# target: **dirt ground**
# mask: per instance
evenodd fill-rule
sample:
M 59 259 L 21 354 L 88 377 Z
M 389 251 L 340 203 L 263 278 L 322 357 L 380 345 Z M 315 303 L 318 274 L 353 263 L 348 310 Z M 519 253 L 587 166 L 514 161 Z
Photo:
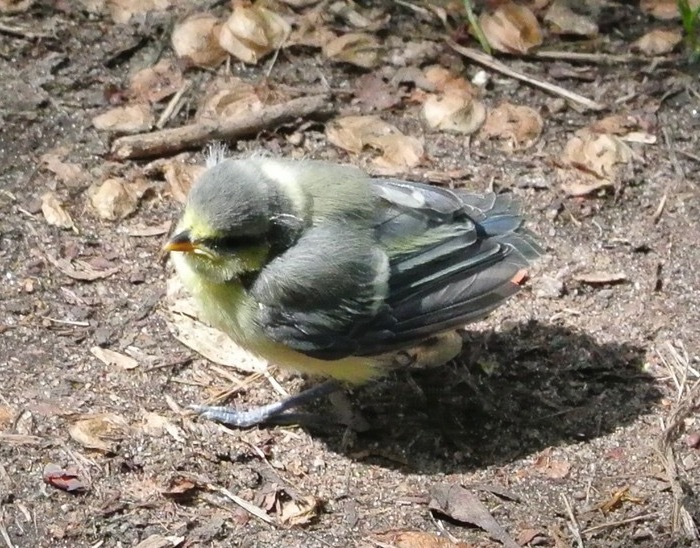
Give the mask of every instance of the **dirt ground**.
M 47 36 L 0 32 L 0 547 L 55 546 L 443 546 L 462 541 L 462 546 L 498 546 L 492 526 L 430 510 L 429 501 L 439 486 L 465 486 L 512 539 L 531 546 L 700 546 L 690 533 L 700 521 L 700 419 L 697 415 L 700 342 L 700 137 L 699 79 L 679 54 L 672 63 L 586 63 L 505 57 L 506 64 L 610 105 L 606 112 L 581 112 L 565 105 L 553 109 L 550 94 L 494 73 L 483 99 L 489 108 L 506 100 L 536 109 L 545 118 L 544 130 L 535 147 L 505 152 L 502 142 L 424 130 L 415 103 L 380 113 L 407 134 L 424 139 L 425 155 L 421 168 L 404 176 L 421 180 L 424 173 L 462 173 L 449 183 L 483 191 L 491 186 L 516 193 L 547 250 L 526 289 L 481 324 L 470 326 L 462 358 L 437 370 L 402 372 L 351 392 L 350 399 L 371 426 L 361 433 L 335 423 L 332 404 L 320 401 L 311 411 L 325 418 L 308 425 L 233 431 L 177 411 L 228 389 L 236 405 L 262 404 L 278 397 L 268 380 L 214 366 L 175 339 L 167 326 L 164 299 L 172 269 L 158 258 L 166 234 L 144 236 L 143 227 L 160 227 L 181 211 L 163 179 L 151 178 L 152 188 L 133 214 L 117 222 L 101 220 L 89 206 L 88 187 L 114 174 L 131 174 L 148 163 L 109 159 L 110 135 L 94 129 L 91 119 L 109 108 L 108 98 L 124 86 L 130 72 L 171 54 L 168 35 L 184 9 L 166 10 L 123 26 L 65 3 L 41 2 L 4 23 Z M 611 113 L 635 114 L 656 142 L 629 144 L 635 157 L 614 190 L 576 198 L 565 195 L 557 177 L 563 146 L 575 131 Z M 353 97 L 354 82 L 365 70 L 326 62 L 311 48 L 282 50 L 267 78 L 272 87 L 332 90 L 335 111 L 365 113 Z M 327 143 L 322 120 L 287 125 L 230 144 L 233 155 L 262 151 L 277 155 L 321 158 L 370 166 L 371 149 L 355 157 Z M 386 5 L 392 21 L 382 32 L 410 40 L 423 34 L 438 44 L 434 61 L 470 77 L 480 69 L 439 43 L 439 25 L 422 20 L 399 2 Z M 611 3 L 618 16 L 591 50 L 625 54 L 631 40 L 657 24 L 627 3 Z M 52 190 L 75 222 L 75 231 L 50 225 L 42 212 L 42 195 Z M 75 425 L 91 433 L 89 419 L 109 413 L 113 423 L 102 448 L 91 448 Z M 136 368 L 107 364 L 93 355 L 95 346 L 135 357 Z M 269 62 L 247 68 L 232 62 L 228 70 L 255 83 L 266 77 Z M 67 264 L 84 262 L 105 276 L 88 282 L 66 274 Z M 47 164 L 47 153 L 76 166 L 76 178 L 60 177 Z M 192 104 L 214 71 L 190 69 Z M 300 389 L 307 381 L 273 369 L 274 376 L 290 393 Z M 226 496 L 222 489 L 257 507 L 269 524 Z M 45 483 L 47 464 L 75 475 Z M 193 105 L 168 123 L 174 128 L 191 117 Z M 62 479 L 82 487 L 71 492 L 55 487 Z M 203 163 L 202 151 L 193 151 L 191 163 Z M 303 123 L 303 139 L 289 137 Z M 412 531 L 431 533 L 420 540 Z

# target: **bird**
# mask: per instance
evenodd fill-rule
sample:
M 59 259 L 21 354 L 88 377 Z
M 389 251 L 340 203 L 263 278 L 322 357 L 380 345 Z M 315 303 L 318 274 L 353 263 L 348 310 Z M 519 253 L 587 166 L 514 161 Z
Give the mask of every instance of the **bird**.
M 528 278 L 528 267 L 544 252 L 535 234 L 527 228 L 517 200 L 509 193 L 478 193 L 392 178 L 372 177 L 358 167 L 318 160 L 259 157 L 226 158 L 224 154 L 211 154 L 206 169 L 191 188 L 181 217 L 165 246 L 184 288 L 193 296 L 204 319 L 230 337 L 239 346 L 273 364 L 327 380 L 277 402 L 247 410 L 224 406 L 192 405 L 201 416 L 230 426 L 243 428 L 284 420 L 296 408 L 320 396 L 385 375 L 397 367 L 441 365 L 458 356 L 462 349 L 461 328 L 483 318 L 517 292 Z

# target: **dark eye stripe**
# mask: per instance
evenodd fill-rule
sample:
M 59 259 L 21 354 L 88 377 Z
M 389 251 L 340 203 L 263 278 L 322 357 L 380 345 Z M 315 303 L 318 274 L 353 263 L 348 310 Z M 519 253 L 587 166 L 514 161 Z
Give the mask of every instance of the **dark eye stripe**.
M 208 248 L 215 251 L 232 252 L 245 248 L 256 247 L 265 244 L 265 239 L 260 237 L 244 236 L 225 236 L 223 237 L 209 238 L 203 239 L 201 243 Z

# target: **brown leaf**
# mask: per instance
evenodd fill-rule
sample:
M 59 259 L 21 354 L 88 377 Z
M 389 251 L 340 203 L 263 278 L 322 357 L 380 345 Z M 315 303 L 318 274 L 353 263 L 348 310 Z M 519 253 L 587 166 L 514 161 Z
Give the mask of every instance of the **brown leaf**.
M 197 119 L 202 120 L 218 120 L 222 118 L 234 118 L 249 112 L 257 112 L 263 109 L 263 104 L 254 85 L 237 78 L 230 78 L 213 86 L 214 88 L 205 98 L 197 113 Z
M 491 14 L 485 12 L 478 18 L 481 28 L 491 46 L 498 51 L 516 54 L 524 54 L 534 47 L 539 46 L 542 42 L 542 34 L 537 20 L 533 13 L 525 6 L 517 4 L 508 0 L 504 3 L 500 4 L 496 11 Z
M 320 509 L 320 501 L 311 495 L 299 497 L 283 502 L 282 503 L 279 515 L 279 519 L 282 524 L 293 526 L 303 525 L 309 523 L 318 516 Z
M 457 90 L 451 90 L 440 95 L 430 94 L 423 105 L 422 115 L 431 129 L 436 129 L 448 132 L 470 135 L 476 132 L 483 124 L 486 118 L 486 109 L 484 105 L 473 97 L 471 93 L 467 93 Z
M 185 537 L 175 536 L 165 536 L 157 534 L 153 534 L 148 537 L 133 547 L 136 548 L 173 548 L 181 545 L 185 541 Z
M 135 369 L 139 365 L 138 361 L 131 357 L 113 350 L 97 346 L 93 346 L 90 351 L 94 356 L 108 366 L 116 366 L 125 370 Z
M 375 73 L 366 74 L 357 79 L 355 86 L 354 93 L 360 103 L 374 110 L 385 110 L 395 106 L 401 103 L 402 93 L 397 86 L 386 83 L 381 75 L 375 72 Z
M 96 129 L 101 130 L 123 133 L 138 133 L 147 131 L 151 129 L 155 122 L 155 118 L 149 105 L 145 104 L 133 104 L 114 108 L 93 118 L 92 123 Z
M 592 174 L 601 179 L 609 180 L 616 175 L 618 164 L 629 162 L 632 158 L 632 152 L 628 145 L 615 136 L 604 134 L 595 134 L 582 129 L 567 142 L 560 160 L 565 164 Z
M 434 487 L 431 491 L 431 499 L 428 505 L 429 509 L 438 512 L 458 521 L 474 525 L 486 531 L 489 535 L 498 540 L 507 548 L 518 548 L 518 546 L 501 525 L 496 521 L 483 503 L 472 493 L 457 484 L 441 484 Z
M 336 34 L 329 29 L 325 18 L 325 12 L 320 10 L 308 10 L 298 19 L 294 29 L 290 35 L 289 40 L 289 45 L 299 45 L 317 48 L 321 48 L 327 43 L 336 38 Z
M 34 0 L 0 0 L 0 13 L 6 13 L 10 14 L 19 13 L 26 11 L 32 6 Z
M 90 187 L 88 193 L 91 203 L 100 218 L 107 220 L 118 220 L 126 218 L 136 210 L 140 199 L 152 186 L 144 179 L 137 179 L 131 182 L 120 178 L 109 178 L 99 185 Z
M 250 7 L 237 4 L 228 20 L 223 24 L 219 32 L 219 43 L 222 48 L 245 63 L 255 64 L 262 58 L 272 52 L 282 48 L 290 34 L 292 28 L 282 17 L 258 4 Z
M 665 20 L 680 19 L 680 15 L 678 8 L 677 0 L 640 0 L 640 7 L 642 11 L 658 19 Z M 688 0 L 689 7 L 694 10 L 700 7 L 700 0 Z
M 77 467 L 71 466 L 67 468 L 63 468 L 55 464 L 51 463 L 45 466 L 43 472 L 43 479 L 45 483 L 62 490 L 70 492 L 84 492 L 87 488 L 86 482 L 82 479 Z
M 142 431 L 147 435 L 154 437 L 162 437 L 166 431 L 176 442 L 183 443 L 187 440 L 184 431 L 167 418 L 161 415 L 150 412 L 145 414 L 141 426 Z
M 374 160 L 374 164 L 388 173 L 400 173 L 410 167 L 417 165 L 422 159 L 424 151 L 422 143 L 416 138 L 404 135 L 394 126 L 385 122 L 377 116 L 350 116 L 336 119 L 326 126 L 326 136 L 331 143 L 358 155 L 366 145 L 379 150 L 384 154 Z
M 47 254 L 47 260 L 50 262 L 64 274 L 74 279 L 84 281 L 93 281 L 99 279 L 104 279 L 120 271 L 119 267 L 103 269 L 96 269 L 84 261 L 77 260 L 73 261 L 63 258 L 56 258 Z
M 544 21 L 549 24 L 551 31 L 557 34 L 580 36 L 594 37 L 598 35 L 598 25 L 589 18 L 584 15 L 574 12 L 571 8 L 568 0 L 554 0 L 544 16 Z
M 682 33 L 680 29 L 655 29 L 647 33 L 631 44 L 631 48 L 650 56 L 661 55 L 672 52 L 675 47 L 682 41 Z
M 622 507 L 624 502 L 631 502 L 635 504 L 640 504 L 644 502 L 643 498 L 635 497 L 629 493 L 629 485 L 615 491 L 608 500 L 598 505 L 598 508 L 604 513 L 609 513 Z
M 57 176 L 58 180 L 70 186 L 74 186 L 87 178 L 85 171 L 77 164 L 64 162 L 61 158 L 62 154 L 56 153 L 47 153 L 42 156 L 40 160 L 43 166 Z
M 372 538 L 379 544 L 396 548 L 475 548 L 474 546 L 463 542 L 453 542 L 447 538 L 441 537 L 433 533 L 407 530 L 408 531 L 395 530 L 385 532 L 372 534 Z
M 548 477 L 552 479 L 563 479 L 568 475 L 571 469 L 571 465 L 568 461 L 560 459 L 556 459 L 552 457 L 552 452 L 551 448 L 547 448 L 538 455 L 534 464 L 534 468 Z
M 592 133 L 609 134 L 620 136 L 628 134 L 631 130 L 639 127 L 639 121 L 633 116 L 617 114 L 613 114 L 596 121 L 589 125 L 588 128 Z
M 189 191 L 193 183 L 206 168 L 198 165 L 186 164 L 178 160 L 174 159 L 166 163 L 163 167 L 163 173 L 171 194 L 175 200 L 181 203 L 186 203 Z
M 116 442 L 125 438 L 129 432 L 129 427 L 127 422 L 122 416 L 110 413 L 103 414 L 86 415 L 72 425 L 69 429 L 69 433 L 72 439 L 88 449 L 95 449 L 107 453 L 114 452 Z
M 364 68 L 373 68 L 378 64 L 380 47 L 379 43 L 374 36 L 362 33 L 349 33 L 334 39 L 326 43 L 323 47 L 323 53 L 326 58 L 333 61 L 349 63 Z
M 114 22 L 118 24 L 123 24 L 129 22 L 131 18 L 137 15 L 145 14 L 151 11 L 164 11 L 171 6 L 171 0 L 107 0 L 107 4 L 111 15 Z
M 543 129 L 543 121 L 538 112 L 529 107 L 503 103 L 496 108 L 488 112 L 485 122 L 481 129 L 481 135 L 485 138 L 497 138 L 505 141 L 508 148 L 518 150 L 526 149 L 534 145 L 539 138 Z
M 176 24 L 171 37 L 173 48 L 178 58 L 189 60 L 193 65 L 201 67 L 216 67 L 226 59 L 227 53 L 219 43 L 220 21 L 213 15 L 206 13 L 195 14 Z
M 130 79 L 129 87 L 132 95 L 141 102 L 156 103 L 173 94 L 181 88 L 184 82 L 182 72 L 177 64 L 168 59 L 164 59 L 153 66 L 147 67 L 135 73 Z
M 53 192 L 49 191 L 42 195 L 41 200 L 41 209 L 45 219 L 48 224 L 54 226 L 64 229 L 69 229 L 77 231 L 74 223 L 71 217 L 63 208 L 56 195 Z

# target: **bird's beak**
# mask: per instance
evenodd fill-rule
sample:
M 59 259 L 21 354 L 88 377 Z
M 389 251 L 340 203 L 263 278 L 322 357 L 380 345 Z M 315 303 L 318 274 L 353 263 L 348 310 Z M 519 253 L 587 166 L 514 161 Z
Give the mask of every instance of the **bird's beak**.
M 185 230 L 174 235 L 166 244 L 163 249 L 164 252 L 193 252 L 196 250 L 196 246 L 191 242 L 189 231 Z

